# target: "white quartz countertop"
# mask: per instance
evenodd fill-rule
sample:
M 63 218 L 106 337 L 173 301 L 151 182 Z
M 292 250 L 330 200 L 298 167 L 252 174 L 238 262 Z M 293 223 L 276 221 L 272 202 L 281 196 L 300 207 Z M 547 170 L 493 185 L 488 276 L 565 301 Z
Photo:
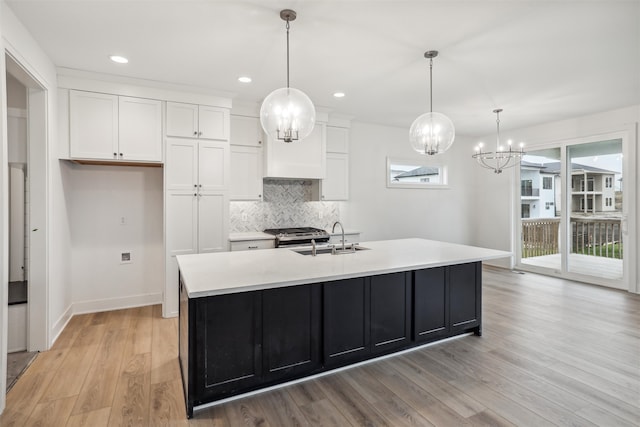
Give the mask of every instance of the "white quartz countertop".
M 176 256 L 189 298 L 193 298 L 336 280 L 389 273 L 508 257 L 510 252 L 429 240 L 413 238 L 409 239 L 364 242 L 360 245 L 370 249 L 343 255 L 320 254 L 315 257 L 297 253 L 289 249 L 266 249 L 262 250 L 184 255 Z

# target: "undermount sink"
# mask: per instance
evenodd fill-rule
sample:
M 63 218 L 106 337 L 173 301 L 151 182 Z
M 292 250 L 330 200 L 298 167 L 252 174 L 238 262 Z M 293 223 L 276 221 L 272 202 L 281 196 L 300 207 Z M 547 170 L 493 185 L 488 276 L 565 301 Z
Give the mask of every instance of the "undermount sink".
M 347 246 L 344 250 L 339 246 L 335 248 L 335 253 L 333 247 L 321 247 L 316 249 L 316 255 L 327 254 L 341 255 L 342 254 L 350 254 L 358 252 L 364 250 L 369 250 L 369 248 L 364 247 L 356 245 L 351 246 Z M 302 255 L 312 255 L 312 249 L 308 249 L 292 249 L 293 251 L 298 253 Z

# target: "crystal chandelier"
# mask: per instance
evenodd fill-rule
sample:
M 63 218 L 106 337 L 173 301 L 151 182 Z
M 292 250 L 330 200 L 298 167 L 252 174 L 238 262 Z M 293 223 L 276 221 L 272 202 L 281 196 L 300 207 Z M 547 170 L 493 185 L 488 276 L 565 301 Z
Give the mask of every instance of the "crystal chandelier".
M 495 152 L 482 151 L 484 145 L 481 141 L 475 148 L 476 153 L 472 157 L 476 159 L 481 166 L 488 169 L 492 169 L 496 174 L 500 174 L 503 170 L 514 166 L 520 164 L 521 157 L 526 153 L 523 150 L 524 144 L 522 141 L 520 144 L 519 150 L 513 150 L 511 140 L 507 140 L 507 150 L 500 144 L 499 125 L 499 114 L 504 110 L 500 109 L 496 109 L 492 111 L 496 114 L 497 133 L 496 140 L 496 148 Z
M 420 116 L 412 123 L 409 134 L 410 142 L 414 150 L 423 155 L 432 155 L 442 153 L 451 147 L 455 137 L 455 129 L 453 123 L 448 117 L 441 113 L 433 112 L 432 101 L 433 97 L 432 84 L 432 77 L 433 59 L 438 55 L 438 51 L 426 51 L 424 57 L 430 59 L 430 112 Z
M 289 36 L 290 22 L 296 19 L 297 15 L 295 11 L 288 9 L 280 11 L 280 18 L 286 21 L 287 61 L 287 84 L 285 88 L 276 89 L 265 98 L 260 109 L 260 119 L 262 127 L 270 138 L 288 143 L 305 138 L 311 133 L 314 127 L 316 115 L 315 108 L 312 102 L 304 92 L 290 87 L 289 80 Z

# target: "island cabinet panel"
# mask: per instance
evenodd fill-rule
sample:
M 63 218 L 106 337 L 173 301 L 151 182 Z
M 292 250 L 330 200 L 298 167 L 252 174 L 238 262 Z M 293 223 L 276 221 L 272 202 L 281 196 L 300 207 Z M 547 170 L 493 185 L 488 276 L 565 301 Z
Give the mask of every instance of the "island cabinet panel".
M 354 278 L 324 283 L 323 292 L 324 366 L 338 366 L 365 359 L 370 355 L 370 278 Z
M 406 346 L 411 339 L 411 273 L 400 272 L 371 277 L 370 289 L 371 311 L 371 344 L 373 353 L 382 353 Z
M 199 299 L 196 308 L 195 319 L 197 332 L 195 349 L 196 355 L 196 370 L 199 374 L 194 377 L 199 396 L 205 401 L 207 396 L 229 394 L 249 388 L 261 381 L 262 368 L 261 347 L 262 343 L 261 324 L 261 292 L 246 292 Z
M 448 325 L 449 307 L 446 277 L 447 267 L 437 267 L 435 268 L 417 270 L 413 272 L 414 291 L 413 301 L 414 317 L 414 340 L 421 342 L 426 342 L 446 335 L 449 331 Z
M 480 336 L 481 302 L 481 262 L 449 266 L 449 273 L 450 323 L 451 333 L 474 329 L 475 334 Z
M 309 373 L 321 367 L 320 337 L 321 325 L 320 319 L 321 289 L 321 284 L 312 284 L 266 290 L 262 292 L 263 334 L 263 368 L 264 380 L 268 381 L 293 377 L 301 373 Z

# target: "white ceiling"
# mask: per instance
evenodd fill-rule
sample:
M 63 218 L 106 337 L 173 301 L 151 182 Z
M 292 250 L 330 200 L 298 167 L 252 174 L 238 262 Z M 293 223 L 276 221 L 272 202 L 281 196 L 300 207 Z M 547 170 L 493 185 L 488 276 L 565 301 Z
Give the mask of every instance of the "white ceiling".
M 240 100 L 259 101 L 273 90 L 285 85 L 285 24 L 279 17 L 279 10 L 290 7 L 298 12 L 298 19 L 291 23 L 291 85 L 306 92 L 315 104 L 363 121 L 409 128 L 412 120 L 428 110 L 428 61 L 422 56 L 426 50 L 440 50 L 440 54 L 434 61 L 434 110 L 449 115 L 461 135 L 487 135 L 495 131 L 494 108 L 502 107 L 501 129 L 515 128 L 640 104 L 640 0 L 561 0 L 533 1 L 515 0 L 381 1 L 349 0 L 231 1 L 155 0 L 117 1 L 7 0 L 9 6 L 57 66 L 193 86 L 220 91 Z M 131 59 L 128 65 L 113 64 L 107 56 L 118 53 Z M 241 74 L 253 77 L 249 85 L 236 81 Z M 345 99 L 332 98 L 334 91 L 345 91 Z

